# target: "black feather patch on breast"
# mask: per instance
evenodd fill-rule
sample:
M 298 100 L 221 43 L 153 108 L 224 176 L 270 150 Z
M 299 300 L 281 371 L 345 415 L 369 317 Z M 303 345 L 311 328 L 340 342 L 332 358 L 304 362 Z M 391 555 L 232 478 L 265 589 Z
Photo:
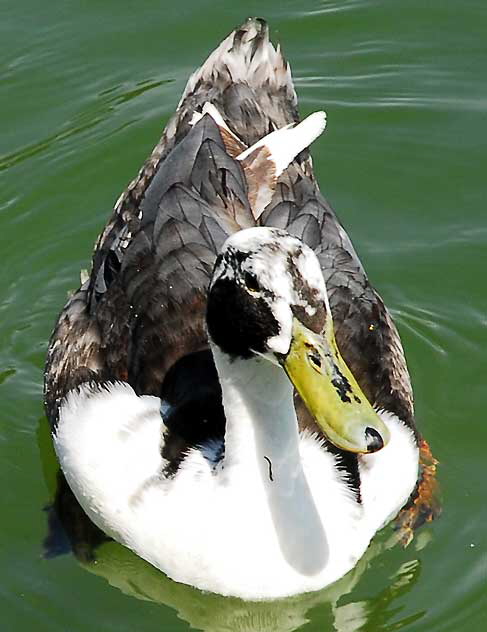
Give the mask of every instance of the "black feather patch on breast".
M 220 443 L 223 449 L 225 426 L 225 417 L 223 408 L 220 384 L 210 349 L 183 356 L 168 372 L 162 386 L 161 397 L 165 404 L 163 415 L 165 429 L 162 455 L 167 464 L 164 471 L 165 475 L 170 477 L 176 474 L 181 464 L 191 449 L 204 447 L 209 442 Z M 220 456 L 224 456 L 222 448 Z

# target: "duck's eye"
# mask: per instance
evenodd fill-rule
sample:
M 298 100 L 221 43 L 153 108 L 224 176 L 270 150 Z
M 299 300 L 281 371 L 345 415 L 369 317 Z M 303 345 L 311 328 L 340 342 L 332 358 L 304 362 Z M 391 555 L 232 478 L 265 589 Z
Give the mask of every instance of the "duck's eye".
M 260 291 L 260 287 L 256 277 L 252 274 L 248 272 L 246 272 L 244 278 L 244 282 L 247 290 L 251 293 L 259 293 Z

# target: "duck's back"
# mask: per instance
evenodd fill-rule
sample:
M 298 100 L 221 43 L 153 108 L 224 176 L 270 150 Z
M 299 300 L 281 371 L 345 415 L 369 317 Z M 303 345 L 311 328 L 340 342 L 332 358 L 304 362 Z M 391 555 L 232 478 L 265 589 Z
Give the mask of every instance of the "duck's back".
M 46 368 L 45 399 L 49 419 L 55 425 L 60 402 L 69 390 L 86 381 L 128 381 L 137 393 L 174 396 L 179 403 L 193 401 L 196 394 L 212 404 L 219 398 L 219 386 L 208 349 L 205 327 L 206 293 L 216 256 L 229 233 L 258 224 L 280 227 L 297 236 L 314 249 L 321 262 L 330 298 L 338 343 L 345 358 L 370 400 L 412 424 L 413 413 L 410 383 L 399 338 L 386 309 L 369 283 L 351 242 L 314 181 L 308 150 L 302 151 L 275 182 L 265 182 L 271 192 L 270 202 L 257 213 L 252 201 L 251 189 L 260 186 L 259 170 L 249 171 L 236 157 L 239 152 L 271 132 L 298 121 L 296 97 L 287 61 L 269 42 L 267 26 L 261 20 L 249 20 L 227 37 L 189 81 L 177 110 L 148 161 L 118 201 L 111 216 L 96 245 L 90 277 L 72 297 L 61 314 L 51 340 Z M 209 114 L 200 117 L 209 103 L 217 110 L 231 134 L 226 134 Z M 221 410 L 216 432 L 222 432 Z M 301 422 L 312 423 L 306 416 L 302 410 Z M 186 389 L 174 385 L 193 384 Z

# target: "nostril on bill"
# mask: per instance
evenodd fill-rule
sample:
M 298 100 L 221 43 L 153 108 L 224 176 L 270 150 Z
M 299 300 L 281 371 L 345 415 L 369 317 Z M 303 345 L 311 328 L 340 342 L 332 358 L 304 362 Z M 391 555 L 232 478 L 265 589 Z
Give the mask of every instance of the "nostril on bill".
M 384 447 L 384 443 L 382 438 L 378 431 L 371 427 L 367 427 L 365 431 L 366 439 L 366 443 L 368 452 L 371 453 L 378 451 Z

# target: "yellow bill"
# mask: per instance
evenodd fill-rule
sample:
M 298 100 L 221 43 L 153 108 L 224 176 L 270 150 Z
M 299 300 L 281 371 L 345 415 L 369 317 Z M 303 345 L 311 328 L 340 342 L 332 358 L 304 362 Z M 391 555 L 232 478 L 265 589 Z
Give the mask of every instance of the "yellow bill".
M 356 453 L 370 453 L 379 450 L 389 442 L 389 430 L 368 401 L 340 354 L 334 337 L 332 320 L 329 316 L 324 334 L 317 334 L 307 328 L 294 317 L 292 339 L 290 349 L 287 355 L 281 359 L 281 364 L 312 415 L 328 439 L 339 448 Z

